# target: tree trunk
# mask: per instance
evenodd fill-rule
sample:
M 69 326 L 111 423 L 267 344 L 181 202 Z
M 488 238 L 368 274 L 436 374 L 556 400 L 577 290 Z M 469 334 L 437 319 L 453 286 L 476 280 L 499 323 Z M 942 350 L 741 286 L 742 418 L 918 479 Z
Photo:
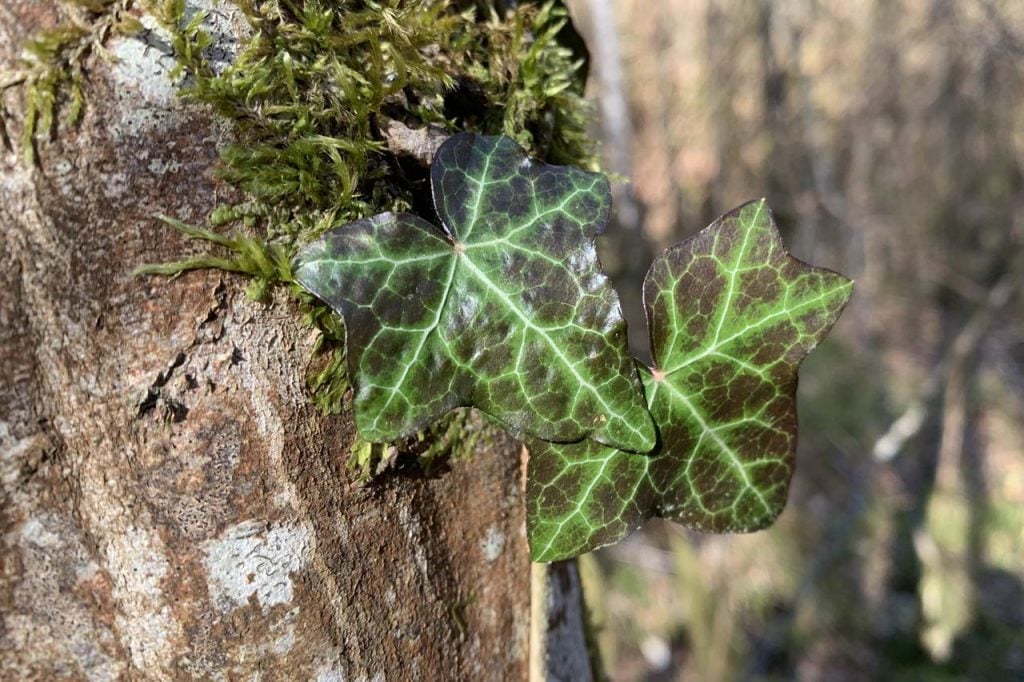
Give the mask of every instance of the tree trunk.
M 226 134 L 205 110 L 179 101 L 158 55 L 129 39 L 113 38 L 108 46 L 119 61 L 89 60 L 89 101 L 82 125 L 40 146 L 39 167 L 29 168 L 16 151 L 0 150 L 0 486 L 0 558 L 0 677 L 7 679 L 286 679 L 361 680 L 524 679 L 528 673 L 530 574 L 520 490 L 520 445 L 501 435 L 439 475 L 397 474 L 359 488 L 344 464 L 354 433 L 351 415 L 325 417 L 309 404 L 305 379 L 314 338 L 291 299 L 279 292 L 268 305 L 248 302 L 237 279 L 219 272 L 195 272 L 171 281 L 132 277 L 133 266 L 174 258 L 190 246 L 152 217 L 161 212 L 200 223 L 228 189 L 215 178 L 216 145 Z M 49 3 L 0 2 L 0 67 L 13 65 L 22 39 L 55 20 Z M 20 107 L 14 91 L 7 91 L 9 109 Z

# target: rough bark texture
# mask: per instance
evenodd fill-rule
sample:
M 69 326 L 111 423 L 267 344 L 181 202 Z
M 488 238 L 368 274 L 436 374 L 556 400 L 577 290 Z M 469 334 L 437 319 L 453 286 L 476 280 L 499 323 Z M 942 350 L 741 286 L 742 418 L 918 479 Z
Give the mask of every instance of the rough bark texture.
M 360 489 L 344 464 L 353 429 L 350 416 L 324 417 L 309 405 L 305 381 L 313 338 L 290 300 L 278 295 L 268 306 L 245 300 L 239 280 L 214 272 L 191 273 L 175 280 L 134 278 L 133 266 L 174 257 L 190 246 L 151 217 L 159 211 L 199 223 L 226 190 L 213 175 L 219 131 L 205 111 L 181 103 L 161 73 L 159 59 L 131 41 L 115 39 L 110 46 L 120 63 L 90 62 L 90 101 L 81 128 L 40 147 L 40 168 L 28 169 L 17 153 L 3 150 L 0 163 L 0 528 L 0 678 L 27 679 L 520 679 L 526 676 L 530 584 L 520 489 L 518 445 L 503 437 L 438 477 L 394 476 Z M 0 2 L 0 64 L 11 64 L 22 37 L 54 20 L 47 3 Z

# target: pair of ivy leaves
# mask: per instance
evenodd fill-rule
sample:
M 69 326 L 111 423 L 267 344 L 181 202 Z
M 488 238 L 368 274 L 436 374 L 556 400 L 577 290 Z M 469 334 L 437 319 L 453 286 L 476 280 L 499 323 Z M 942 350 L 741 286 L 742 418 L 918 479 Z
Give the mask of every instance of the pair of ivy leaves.
M 852 281 L 834 272 L 802 263 L 787 253 L 764 200 L 748 203 L 724 215 L 700 233 L 658 255 L 647 274 L 643 290 L 654 364 L 650 369 L 631 358 L 618 299 L 597 258 L 595 240 L 606 226 L 612 200 L 605 175 L 533 161 L 511 138 L 460 133 L 439 147 L 429 173 L 440 229 L 413 214 L 385 213 L 334 229 L 298 253 L 294 270 L 298 282 L 344 317 L 357 430 L 368 441 L 391 441 L 413 434 L 453 408 L 472 405 L 525 441 L 530 452 L 526 491 L 528 537 L 533 561 L 561 560 L 619 540 L 655 514 L 710 533 L 752 531 L 771 524 L 785 505 L 795 455 L 797 367 L 835 322 L 852 293 Z

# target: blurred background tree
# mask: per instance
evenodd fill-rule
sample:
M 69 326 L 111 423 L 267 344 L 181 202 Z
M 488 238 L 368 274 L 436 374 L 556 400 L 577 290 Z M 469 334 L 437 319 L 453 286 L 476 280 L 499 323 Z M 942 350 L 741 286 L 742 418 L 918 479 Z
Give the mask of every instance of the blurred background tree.
M 655 522 L 624 544 L 585 557 L 584 568 L 607 671 L 611 679 L 690 680 L 1024 679 L 1024 317 L 1019 293 L 1024 279 L 1024 68 L 1024 4 L 1010 0 L 791 0 L 575 0 L 571 5 L 592 49 L 606 166 L 629 180 L 619 188 L 620 223 L 602 256 L 623 291 L 633 330 L 641 330 L 636 262 L 702 228 L 718 215 L 745 200 L 767 196 L 794 256 L 839 270 L 858 280 L 853 302 L 825 345 L 803 366 L 800 397 L 801 439 L 791 501 L 775 528 L 750 536 L 698 536 Z M 642 333 L 630 340 L 644 353 Z

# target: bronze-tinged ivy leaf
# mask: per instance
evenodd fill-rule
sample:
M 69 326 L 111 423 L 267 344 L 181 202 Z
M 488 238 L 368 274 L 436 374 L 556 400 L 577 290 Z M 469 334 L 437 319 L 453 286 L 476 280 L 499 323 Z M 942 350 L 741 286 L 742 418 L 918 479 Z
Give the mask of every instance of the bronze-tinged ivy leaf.
M 744 205 L 722 217 L 700 233 L 658 256 L 645 279 L 644 296 L 655 368 L 643 372 L 648 404 L 659 430 L 659 444 L 651 455 L 639 456 L 590 442 L 562 445 L 532 441 L 527 485 L 528 531 L 532 557 L 539 562 L 571 557 L 621 539 L 651 516 L 661 516 L 705 532 L 745 532 L 771 525 L 784 507 L 794 463 L 797 423 L 795 399 L 798 363 L 823 339 L 850 298 L 853 282 L 834 272 L 802 263 L 786 252 L 764 200 Z
M 345 317 L 349 373 L 355 389 L 356 426 L 364 439 L 387 442 L 414 433 L 456 406 L 474 406 L 498 420 L 512 432 L 560 442 L 586 438 L 635 452 L 650 452 L 655 442 L 654 426 L 645 405 L 636 369 L 627 349 L 625 326 L 616 294 L 600 268 L 593 241 L 606 225 L 611 203 L 606 177 L 569 167 L 550 166 L 531 159 L 512 139 L 461 133 L 440 147 L 430 170 L 434 200 L 443 230 L 411 214 L 383 214 L 335 229 L 297 255 L 295 280 Z

